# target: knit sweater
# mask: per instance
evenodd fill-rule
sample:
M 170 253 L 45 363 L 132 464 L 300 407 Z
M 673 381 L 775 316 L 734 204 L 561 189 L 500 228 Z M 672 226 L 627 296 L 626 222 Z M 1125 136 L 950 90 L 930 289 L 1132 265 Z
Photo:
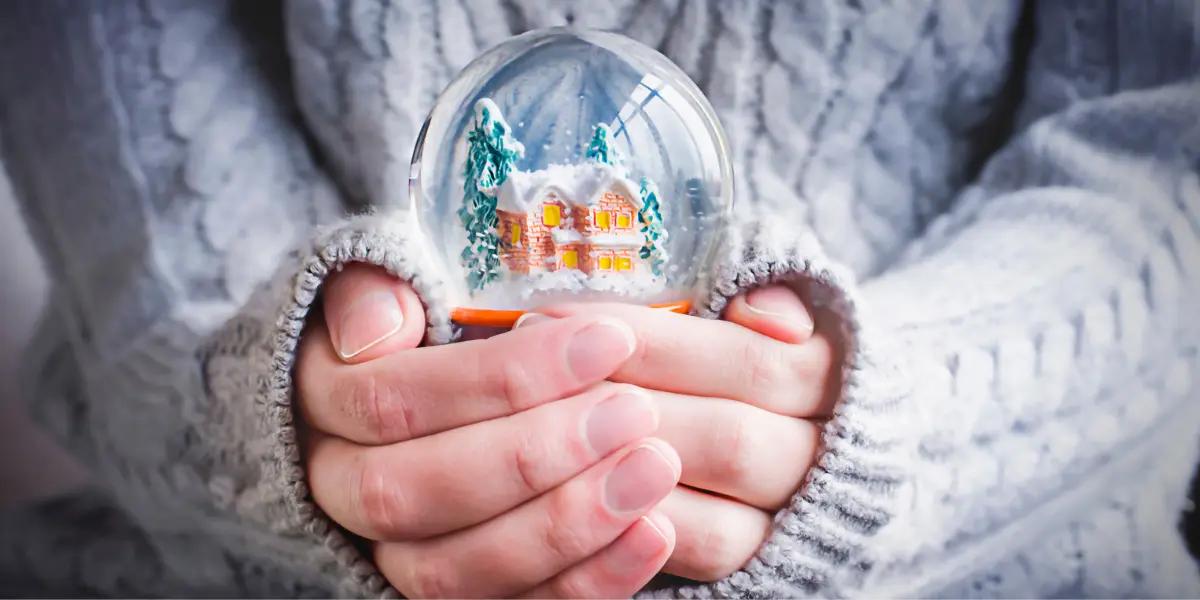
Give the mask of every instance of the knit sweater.
M 524 29 L 562 24 L 618 30 L 658 49 L 682 67 L 710 97 L 730 138 L 739 192 L 736 220 L 697 304 L 699 316 L 714 317 L 736 293 L 773 280 L 807 286 L 841 318 L 846 344 L 844 388 L 816 464 L 754 559 L 719 582 L 674 584 L 644 592 L 664 596 L 1198 596 L 1200 578 L 1175 529 L 1197 459 L 1200 417 L 1193 377 L 1200 370 L 1195 303 L 1200 274 L 1200 6 L 1190 0 L 1146 2 L 974 3 L 928 0 L 897 3 L 680 1 L 540 2 L 533 0 L 248 3 L 37 0 L 0 4 L 0 144 L 15 191 L 55 282 L 28 364 L 28 392 L 34 414 L 92 469 L 97 485 L 68 497 L 0 516 L 0 578 L 6 592 L 57 595 L 385 595 L 394 593 L 356 544 L 312 503 L 299 457 L 291 395 L 295 346 L 325 277 L 348 261 L 372 262 L 413 283 L 427 308 L 430 344 L 455 336 L 438 276 L 403 210 L 408 162 L 418 127 L 440 88 L 477 53 Z

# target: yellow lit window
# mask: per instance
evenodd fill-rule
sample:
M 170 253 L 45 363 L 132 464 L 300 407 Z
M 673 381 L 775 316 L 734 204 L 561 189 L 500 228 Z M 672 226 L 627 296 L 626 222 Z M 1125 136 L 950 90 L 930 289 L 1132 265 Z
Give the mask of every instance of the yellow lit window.
M 619 271 L 628 271 L 632 269 L 632 261 L 630 257 L 617 257 L 616 268 Z
M 630 229 L 632 221 L 630 213 L 620 213 L 617 218 L 617 229 Z
M 543 205 L 543 224 L 549 227 L 557 227 L 561 222 L 561 209 L 560 205 L 547 203 Z
M 595 212 L 595 223 L 597 228 L 601 230 L 609 230 L 611 227 L 611 211 L 598 211 Z
M 613 259 L 611 255 L 601 255 L 598 259 L 598 266 L 599 270 L 606 271 L 611 271 L 613 266 Z
M 566 268 L 575 269 L 578 265 L 578 251 L 574 250 L 565 250 L 562 254 L 562 266 Z
M 521 228 L 520 224 L 514 223 L 511 228 L 511 243 L 514 245 L 518 245 L 520 242 L 521 232 Z

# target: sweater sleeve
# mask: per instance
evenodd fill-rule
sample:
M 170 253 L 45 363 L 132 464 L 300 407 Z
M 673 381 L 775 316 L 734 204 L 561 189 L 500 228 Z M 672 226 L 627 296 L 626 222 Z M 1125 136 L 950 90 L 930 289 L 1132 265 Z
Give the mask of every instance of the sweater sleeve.
M 741 290 L 773 280 L 817 286 L 845 321 L 847 384 L 836 415 L 825 430 L 825 452 L 762 550 L 743 570 L 716 584 L 667 590 L 677 595 L 849 595 L 919 597 L 986 593 L 994 585 L 1017 595 L 1188 595 L 1197 589 L 1196 567 L 1172 533 L 1195 462 L 1200 418 L 1191 390 L 1200 333 L 1192 314 L 1200 281 L 1200 83 L 1195 81 L 1083 102 L 1039 121 L 992 159 L 976 183 L 883 275 L 856 286 L 805 237 L 763 226 L 717 274 L 709 313 Z
M 863 286 L 863 303 L 871 307 L 887 336 L 901 343 L 915 386 L 905 411 L 910 432 L 912 481 L 894 531 L 874 548 L 879 569 L 874 584 L 901 595 L 955 594 L 990 586 L 983 573 L 1005 573 L 1007 589 L 1031 594 L 1104 595 L 1190 595 L 1198 589 L 1196 570 L 1173 535 L 1196 460 L 1194 443 L 1200 423 L 1192 390 L 1199 331 L 1192 316 L 1200 275 L 1200 82 L 1196 80 L 1080 102 L 1036 122 L 991 161 L 978 182 L 963 193 L 955 210 L 940 219 L 889 273 Z M 916 564 L 941 564 L 919 579 L 903 575 Z M 977 560 L 973 581 L 952 569 Z M 1032 567 L 1005 565 L 988 555 L 1016 557 Z
M 31 594 L 251 596 L 366 595 L 383 593 L 384 583 L 307 499 L 292 424 L 288 382 L 294 344 L 322 277 L 351 258 L 384 265 L 411 280 L 424 253 L 411 249 L 405 221 L 382 214 L 344 221 L 338 194 L 311 159 L 292 104 L 279 5 L 224 2 L 39 2 L 6 2 L 0 10 L 0 140 L 14 191 L 53 281 L 45 315 L 26 358 L 25 393 L 34 414 L 87 468 L 96 486 L 80 495 L 0 517 L 0 578 Z M 449 337 L 445 313 L 430 313 L 431 340 Z M 437 297 L 437 285 L 418 277 L 413 283 L 428 298 Z

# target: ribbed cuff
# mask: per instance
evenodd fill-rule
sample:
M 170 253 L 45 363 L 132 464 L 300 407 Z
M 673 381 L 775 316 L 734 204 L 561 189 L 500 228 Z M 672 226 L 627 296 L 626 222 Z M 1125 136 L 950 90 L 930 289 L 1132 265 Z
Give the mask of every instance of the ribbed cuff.
M 438 272 L 429 262 L 428 250 L 419 243 L 412 223 L 398 212 L 356 218 L 341 226 L 318 235 L 311 246 L 297 256 L 290 276 L 279 281 L 273 297 L 279 299 L 276 310 L 278 317 L 269 341 L 270 357 L 264 392 L 267 427 L 274 432 L 273 465 L 276 479 L 283 487 L 283 513 L 278 520 L 281 527 L 310 535 L 322 548 L 313 555 L 318 567 L 334 580 L 339 596 L 395 596 L 396 592 L 386 582 L 369 559 L 363 556 L 350 540 L 312 501 L 305 479 L 301 453 L 297 443 L 296 417 L 293 405 L 293 371 L 298 344 L 308 316 L 327 277 L 352 261 L 380 266 L 399 278 L 409 281 L 424 304 L 428 326 L 426 340 L 430 343 L 446 343 L 454 337 L 442 282 L 432 275 Z
M 895 362 L 900 353 L 878 351 L 871 347 L 869 329 L 856 309 L 853 276 L 825 256 L 817 238 L 790 219 L 757 219 L 733 226 L 716 261 L 707 291 L 698 304 L 697 315 L 716 318 L 733 297 L 757 286 L 779 283 L 802 287 L 813 302 L 827 307 L 839 316 L 845 349 L 842 396 L 823 432 L 823 449 L 800 491 L 793 498 L 789 506 L 776 515 L 774 530 L 755 556 L 743 569 L 716 583 L 657 590 L 649 595 L 688 597 L 761 597 L 840 596 L 857 587 L 871 568 L 866 542 L 889 521 L 899 488 L 907 478 L 903 463 L 888 457 L 903 441 L 889 434 L 899 429 L 889 419 L 910 386 Z

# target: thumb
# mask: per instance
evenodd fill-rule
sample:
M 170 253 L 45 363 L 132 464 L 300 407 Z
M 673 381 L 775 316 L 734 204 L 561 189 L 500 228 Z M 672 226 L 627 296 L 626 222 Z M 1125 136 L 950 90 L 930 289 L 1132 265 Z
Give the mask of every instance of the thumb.
M 417 347 L 424 336 L 425 320 L 423 305 L 413 289 L 408 283 L 389 274 L 382 268 L 361 263 L 352 263 L 328 279 L 323 294 L 325 319 L 333 347 L 343 362 L 360 363 L 401 350 Z
M 814 321 L 811 313 L 798 293 L 781 283 L 754 289 L 735 298 L 729 305 L 724 314 L 724 319 L 733 322 L 760 333 L 787 343 L 801 343 L 812 337 L 814 330 Z

